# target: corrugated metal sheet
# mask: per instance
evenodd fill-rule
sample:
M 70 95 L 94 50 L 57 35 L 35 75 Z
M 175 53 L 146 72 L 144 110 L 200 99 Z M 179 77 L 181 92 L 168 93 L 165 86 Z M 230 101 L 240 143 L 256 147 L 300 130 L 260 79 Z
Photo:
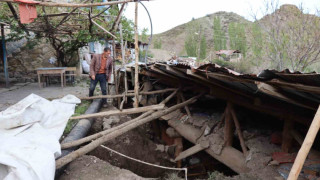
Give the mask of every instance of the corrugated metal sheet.
M 184 83 L 187 83 L 188 85 L 199 84 L 203 87 L 208 86 L 209 88 L 216 87 L 223 91 L 216 95 L 222 98 L 231 99 L 227 96 L 234 95 L 235 98 L 250 99 L 245 105 L 248 107 L 251 101 L 253 109 L 265 108 L 267 112 L 275 111 L 279 110 L 278 114 L 285 113 L 289 113 L 292 111 L 303 116 L 304 113 L 311 115 L 314 113 L 320 103 L 320 75 L 316 73 L 309 73 L 305 74 L 300 72 L 291 72 L 287 70 L 280 72 L 273 70 L 265 70 L 257 75 L 253 74 L 241 74 L 230 69 L 222 67 L 216 64 L 205 64 L 197 68 L 192 67 L 186 64 L 177 64 L 155 63 L 153 64 L 141 65 L 141 69 L 147 72 L 156 74 L 158 78 L 162 78 L 163 84 L 172 80 L 171 85 L 178 85 L 173 82 Z M 263 101 L 263 105 L 259 105 L 259 101 Z M 239 102 L 240 105 L 244 103 Z

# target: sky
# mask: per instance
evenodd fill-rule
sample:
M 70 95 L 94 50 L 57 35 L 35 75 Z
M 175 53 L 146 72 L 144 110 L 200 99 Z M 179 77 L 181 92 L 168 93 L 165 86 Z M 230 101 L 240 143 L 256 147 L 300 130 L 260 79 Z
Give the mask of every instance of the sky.
M 252 14 L 259 12 L 262 12 L 261 9 L 263 7 L 265 0 L 222 0 L 218 1 L 214 0 L 154 0 L 150 1 L 142 1 L 147 8 L 150 14 L 152 20 L 153 28 L 153 33 L 155 34 L 167 31 L 174 27 L 185 23 L 189 21 L 193 18 L 198 18 L 217 12 L 221 11 L 232 12 L 236 13 L 244 17 L 249 20 L 252 20 Z M 320 9 L 320 0 L 279 0 L 279 5 L 286 4 L 293 4 L 298 6 L 298 7 L 302 4 L 304 8 L 307 12 L 314 13 L 316 9 Z M 138 5 L 138 29 L 141 30 L 144 28 L 148 28 L 150 31 L 150 23 L 148 15 L 142 5 Z M 128 18 L 134 21 L 135 3 L 129 3 L 124 14 Z

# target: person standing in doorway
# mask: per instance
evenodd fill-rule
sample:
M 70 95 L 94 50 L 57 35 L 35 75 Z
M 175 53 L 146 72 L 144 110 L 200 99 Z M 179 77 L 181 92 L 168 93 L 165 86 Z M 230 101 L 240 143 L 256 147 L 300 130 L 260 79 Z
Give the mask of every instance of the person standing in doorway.
M 104 48 L 104 52 L 101 54 L 94 54 L 90 64 L 90 77 L 91 79 L 89 91 L 89 96 L 93 96 L 95 88 L 98 82 L 99 82 L 103 96 L 107 94 L 107 90 L 108 80 L 110 78 L 112 70 L 113 59 L 111 57 L 111 49 L 109 48 Z M 107 107 L 107 103 L 105 97 L 102 102 L 104 107 Z

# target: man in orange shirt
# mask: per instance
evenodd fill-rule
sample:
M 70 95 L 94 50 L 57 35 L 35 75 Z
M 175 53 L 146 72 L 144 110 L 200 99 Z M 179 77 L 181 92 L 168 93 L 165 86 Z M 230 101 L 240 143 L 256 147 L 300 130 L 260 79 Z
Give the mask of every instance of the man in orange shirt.
M 89 96 L 93 96 L 95 88 L 98 82 L 99 82 L 101 89 L 103 95 L 106 95 L 108 93 L 106 91 L 108 83 L 108 79 L 110 78 L 112 70 L 113 59 L 111 57 L 111 49 L 109 48 L 105 48 L 103 53 L 101 54 L 94 54 L 90 64 L 90 75 L 91 81 L 89 91 Z M 105 107 L 107 106 L 106 99 L 103 99 L 103 106 Z

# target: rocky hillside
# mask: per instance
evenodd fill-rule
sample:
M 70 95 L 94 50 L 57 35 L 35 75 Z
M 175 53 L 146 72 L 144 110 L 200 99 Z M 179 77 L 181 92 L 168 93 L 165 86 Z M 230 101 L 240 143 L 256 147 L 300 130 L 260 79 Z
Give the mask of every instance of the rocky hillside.
M 186 37 L 187 31 L 187 29 L 190 24 L 191 23 L 195 22 L 200 24 L 204 31 L 204 32 L 207 42 L 208 51 L 212 50 L 213 48 L 213 22 L 215 17 L 220 17 L 221 21 L 221 24 L 224 30 L 227 32 L 227 30 L 229 23 L 233 22 L 244 23 L 250 23 L 250 21 L 248 21 L 244 18 L 239 15 L 236 14 L 231 12 L 218 12 L 213 14 L 207 15 L 204 17 L 199 18 L 173 28 L 165 32 L 158 34 L 154 35 L 154 40 L 159 39 L 161 39 L 162 44 L 162 48 L 160 49 L 166 50 L 170 52 L 170 54 L 182 55 L 186 55 L 186 53 L 184 49 L 184 41 Z M 153 44 L 152 47 L 153 49 Z

